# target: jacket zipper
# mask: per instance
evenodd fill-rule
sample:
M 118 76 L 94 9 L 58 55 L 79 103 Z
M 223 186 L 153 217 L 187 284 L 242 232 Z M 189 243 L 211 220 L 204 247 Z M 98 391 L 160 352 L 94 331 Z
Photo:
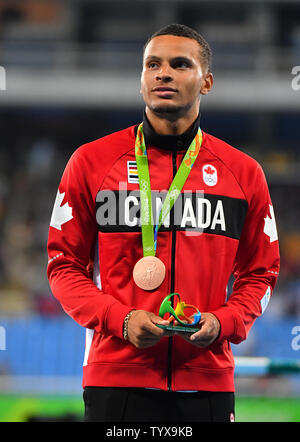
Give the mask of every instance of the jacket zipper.
M 176 227 L 174 224 L 174 218 L 172 215 L 171 220 L 171 230 L 172 234 L 171 251 L 171 293 L 173 293 L 175 289 L 175 261 L 176 239 Z M 168 390 L 171 391 L 172 381 L 172 357 L 173 341 L 173 337 L 169 337 L 168 348 Z M 177 165 L 176 163 L 177 155 L 176 151 L 172 151 L 172 160 L 173 178 L 175 177 L 177 170 Z M 172 305 L 173 303 L 173 297 L 172 299 Z

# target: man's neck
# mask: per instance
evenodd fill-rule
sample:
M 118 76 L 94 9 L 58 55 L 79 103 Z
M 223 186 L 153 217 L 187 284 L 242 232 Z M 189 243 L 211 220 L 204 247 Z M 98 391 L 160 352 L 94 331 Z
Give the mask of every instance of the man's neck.
M 152 111 L 146 106 L 145 112 L 148 119 L 152 127 L 157 134 L 164 135 L 179 135 L 183 133 L 188 130 L 198 116 L 199 109 L 192 111 L 186 115 L 179 118 L 173 121 L 166 118 L 163 118 Z

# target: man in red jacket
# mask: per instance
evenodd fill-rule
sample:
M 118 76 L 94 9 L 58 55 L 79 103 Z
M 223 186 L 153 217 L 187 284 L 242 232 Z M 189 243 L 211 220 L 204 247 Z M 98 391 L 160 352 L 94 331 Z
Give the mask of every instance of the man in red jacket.
M 206 41 L 195 31 L 183 25 L 170 25 L 155 33 L 145 44 L 141 82 L 141 91 L 145 104 L 143 122 L 82 146 L 74 152 L 64 172 L 57 195 L 50 224 L 48 246 L 49 260 L 48 275 L 52 291 L 68 314 L 86 329 L 86 344 L 83 368 L 85 421 L 228 421 L 234 419 L 234 360 L 229 344 L 244 341 L 256 318 L 263 314 L 274 289 L 279 270 L 278 242 L 273 208 L 263 171 L 254 159 L 200 129 L 200 97 L 209 93 L 213 84 L 211 69 L 211 51 Z M 186 304 L 195 306 L 202 312 L 197 331 L 191 333 L 170 331 L 162 328 L 170 322 L 158 315 L 163 298 L 176 292 Z M 232 293 L 227 297 L 227 286 L 231 273 L 235 279 Z

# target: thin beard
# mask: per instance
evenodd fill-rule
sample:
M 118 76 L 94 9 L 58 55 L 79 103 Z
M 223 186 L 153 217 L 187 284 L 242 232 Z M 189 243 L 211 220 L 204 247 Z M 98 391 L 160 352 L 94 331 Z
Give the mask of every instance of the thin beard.
M 165 119 L 169 121 L 175 121 L 184 116 L 185 116 L 192 106 L 192 104 L 189 104 L 185 106 L 178 106 L 168 107 L 162 106 L 152 107 L 149 109 L 159 117 Z

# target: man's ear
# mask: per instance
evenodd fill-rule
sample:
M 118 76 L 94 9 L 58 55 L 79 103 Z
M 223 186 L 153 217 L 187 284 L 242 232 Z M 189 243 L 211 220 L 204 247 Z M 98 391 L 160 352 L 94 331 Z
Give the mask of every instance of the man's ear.
M 209 93 L 213 86 L 214 80 L 213 75 L 211 72 L 207 72 L 203 78 L 200 90 L 200 94 L 205 95 L 206 95 Z

